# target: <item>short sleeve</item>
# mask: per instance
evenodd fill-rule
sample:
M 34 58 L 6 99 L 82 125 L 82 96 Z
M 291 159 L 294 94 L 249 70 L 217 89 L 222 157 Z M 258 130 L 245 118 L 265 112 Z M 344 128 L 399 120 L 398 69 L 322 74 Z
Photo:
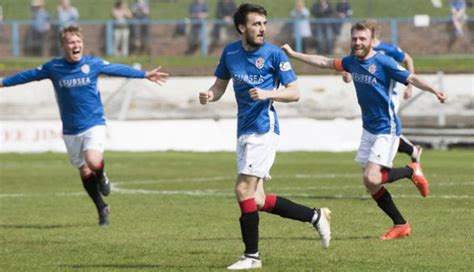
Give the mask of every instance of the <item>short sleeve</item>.
M 343 69 L 339 71 L 343 72 L 342 71 L 350 72 L 350 68 L 348 67 L 350 67 L 349 63 L 350 59 L 350 56 L 347 56 L 345 57 L 341 60 L 340 61 L 341 67 Z
M 276 55 L 275 56 L 273 65 L 276 67 L 277 71 L 277 75 L 280 83 L 284 84 L 282 85 L 287 85 L 297 79 L 296 75 L 293 70 L 290 62 L 286 54 L 279 47 L 276 51 Z
M 406 53 L 399 47 L 398 46 L 394 46 L 389 55 L 390 56 L 395 59 L 399 63 L 404 61 Z
M 231 77 L 231 76 L 228 69 L 226 64 L 226 60 L 225 56 L 227 55 L 227 50 L 223 50 L 223 51 L 218 64 L 217 66 L 214 74 L 217 78 L 225 80 L 229 80 Z
M 407 83 L 407 78 L 412 74 L 392 58 L 388 57 L 384 59 L 384 67 L 386 72 L 389 76 L 391 78 L 397 81 L 406 85 Z

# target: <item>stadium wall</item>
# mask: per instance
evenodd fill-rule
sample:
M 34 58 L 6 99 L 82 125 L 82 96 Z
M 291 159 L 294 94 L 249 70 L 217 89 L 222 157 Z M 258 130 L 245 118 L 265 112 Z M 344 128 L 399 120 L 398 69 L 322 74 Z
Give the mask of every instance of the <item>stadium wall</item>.
M 234 151 L 236 143 L 236 121 L 232 119 L 223 119 L 219 121 L 208 119 L 200 120 L 114 121 L 108 122 L 106 150 L 115 151 L 194 151 L 198 152 L 217 151 Z M 305 118 L 287 119 L 281 121 L 282 136 L 280 140 L 280 151 L 349 151 L 356 150 L 361 131 L 360 120 L 316 120 Z M 66 152 L 62 138 L 60 121 L 2 121 L 0 128 L 0 152 Z
M 107 150 L 126 151 L 231 151 L 235 149 L 236 127 L 236 109 L 231 85 L 220 101 L 204 107 L 198 103 L 198 92 L 207 89 L 213 81 L 213 77 L 173 77 L 162 87 L 145 80 L 114 78 L 105 77 L 98 82 L 108 119 Z M 280 150 L 285 151 L 305 150 L 310 151 L 351 151 L 357 149 L 361 130 L 360 114 L 353 85 L 343 83 L 339 76 L 299 76 L 301 98 L 298 103 L 276 103 L 276 108 L 281 120 L 282 137 L 280 143 Z M 51 81 L 44 80 L 2 89 L 0 96 L 0 152 L 65 152 L 61 134 L 61 125 Z M 415 89 L 415 96 L 422 94 L 410 105 L 402 110 L 402 119 L 404 124 L 413 124 L 417 127 L 444 128 L 474 128 L 474 74 L 462 75 L 423 75 L 427 80 L 447 92 L 449 99 L 445 105 L 440 105 L 433 96 Z M 132 98 L 127 105 L 123 103 L 128 96 Z

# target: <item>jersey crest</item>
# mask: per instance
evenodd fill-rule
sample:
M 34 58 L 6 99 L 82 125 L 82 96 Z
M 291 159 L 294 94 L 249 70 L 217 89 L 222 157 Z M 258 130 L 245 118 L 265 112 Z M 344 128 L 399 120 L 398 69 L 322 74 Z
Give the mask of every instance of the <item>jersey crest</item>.
M 84 74 L 88 74 L 90 71 L 90 66 L 88 64 L 84 64 L 81 68 L 81 70 Z
M 375 64 L 371 64 L 368 69 L 368 71 L 372 74 L 374 74 L 376 72 L 377 68 Z
M 281 71 L 284 72 L 291 70 L 291 66 L 290 62 L 281 62 L 279 66 Z
M 265 61 L 263 58 L 264 57 L 260 57 L 256 60 L 255 64 L 258 69 L 260 69 L 264 67 Z

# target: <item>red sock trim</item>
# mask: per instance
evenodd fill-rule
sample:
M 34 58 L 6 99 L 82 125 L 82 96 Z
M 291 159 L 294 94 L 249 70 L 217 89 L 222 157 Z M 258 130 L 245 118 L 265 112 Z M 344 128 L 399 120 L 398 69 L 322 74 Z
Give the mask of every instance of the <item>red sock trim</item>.
M 84 182 L 88 182 L 93 180 L 94 178 L 94 173 L 90 173 L 89 175 L 83 176 L 81 174 L 81 180 Z
M 276 195 L 266 195 L 264 206 L 262 207 L 262 211 L 268 212 L 272 212 L 273 208 L 274 208 L 276 203 L 277 197 Z
M 93 169 L 91 166 L 90 168 L 95 172 L 99 171 L 103 169 L 105 165 L 104 160 L 102 160 L 99 164 L 97 168 L 98 169 Z
M 377 201 L 386 191 L 387 190 L 383 187 L 381 187 L 381 189 L 374 194 L 372 195 L 373 199 Z
M 249 198 L 251 199 L 242 200 L 244 201 L 239 202 L 240 210 L 241 208 L 241 213 L 244 214 L 251 213 L 257 211 L 257 206 L 254 198 Z
M 381 171 L 380 169 L 381 176 L 382 178 L 381 183 L 384 184 L 388 182 L 388 170 L 386 169 L 382 169 Z

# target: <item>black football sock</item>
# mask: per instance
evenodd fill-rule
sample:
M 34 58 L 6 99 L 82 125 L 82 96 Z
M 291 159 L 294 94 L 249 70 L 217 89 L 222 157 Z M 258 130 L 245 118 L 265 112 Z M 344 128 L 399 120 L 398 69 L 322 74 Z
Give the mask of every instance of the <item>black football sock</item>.
M 242 214 L 239 220 L 241 229 L 242 237 L 245 247 L 245 255 L 255 256 L 255 253 L 258 257 L 258 249 L 259 231 L 258 233 L 259 217 L 257 209 L 256 211 L 249 213 Z
M 398 152 L 407 154 L 407 155 L 411 157 L 414 150 L 414 146 L 407 140 L 402 137 L 400 137 L 399 145 L 398 149 Z
M 258 258 L 258 244 L 259 234 L 258 230 L 259 224 L 259 216 L 256 203 L 254 198 L 250 198 L 239 202 L 241 212 L 241 216 L 239 220 L 241 229 L 242 239 L 244 243 L 245 247 L 245 255 L 253 256 Z
M 98 184 L 93 174 L 90 175 L 86 177 L 81 177 L 83 185 L 84 188 L 94 203 L 98 211 L 99 211 L 108 205 L 103 201 L 101 194 L 100 195 Z
M 412 168 L 407 166 L 408 167 L 398 168 L 384 168 L 381 170 L 382 180 L 382 184 L 389 183 L 391 183 L 400 179 L 405 178 L 411 178 L 413 174 L 413 170 Z
M 399 225 L 406 224 L 406 222 L 394 203 L 390 194 L 383 186 L 378 192 L 373 195 L 372 196 L 377 203 L 377 204 L 392 220 L 394 225 Z
M 314 209 L 295 203 L 283 197 L 278 196 L 277 195 L 275 205 L 270 213 L 276 214 L 282 217 L 300 221 L 305 222 L 311 222 L 314 215 Z

